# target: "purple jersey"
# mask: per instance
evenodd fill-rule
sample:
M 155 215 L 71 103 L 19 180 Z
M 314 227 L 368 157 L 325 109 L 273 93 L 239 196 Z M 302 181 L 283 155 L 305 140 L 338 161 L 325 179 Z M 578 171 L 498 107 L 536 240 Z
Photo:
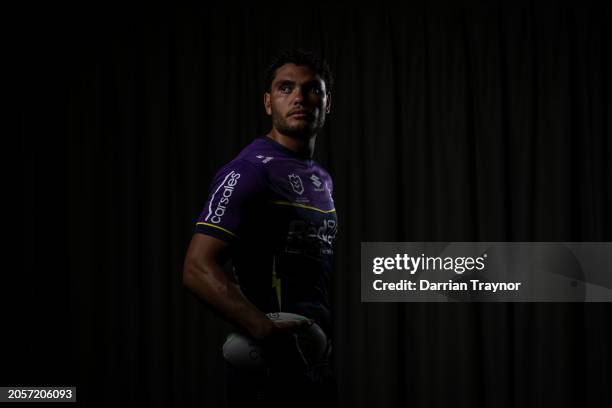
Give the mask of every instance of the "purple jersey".
M 329 286 L 333 251 L 332 245 L 337 229 L 337 219 L 332 196 L 333 184 L 329 175 L 315 160 L 302 156 L 265 136 L 256 139 L 240 152 L 238 156 L 219 170 L 214 179 L 210 189 L 208 199 L 196 224 L 196 232 L 207 234 L 232 243 L 231 248 L 235 274 L 245 296 L 265 313 L 281 311 L 301 314 L 314 319 L 327 334 L 331 336 L 331 323 L 329 297 Z

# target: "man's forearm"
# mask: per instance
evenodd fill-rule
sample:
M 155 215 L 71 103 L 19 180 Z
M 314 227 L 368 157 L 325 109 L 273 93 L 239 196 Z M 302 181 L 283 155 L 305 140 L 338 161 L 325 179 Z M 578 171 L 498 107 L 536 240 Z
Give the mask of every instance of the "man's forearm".
M 215 311 L 230 322 L 241 328 L 255 338 L 264 337 L 269 329 L 267 326 L 271 324 L 263 312 L 250 302 L 241 291 L 239 286 L 230 281 L 218 265 L 212 264 L 205 267 L 187 264 L 183 273 L 183 283 L 203 301 L 213 307 Z

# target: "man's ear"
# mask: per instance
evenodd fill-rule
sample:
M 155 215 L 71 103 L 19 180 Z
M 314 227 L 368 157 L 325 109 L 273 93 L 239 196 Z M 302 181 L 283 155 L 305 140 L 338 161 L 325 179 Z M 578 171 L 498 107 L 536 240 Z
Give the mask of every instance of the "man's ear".
M 268 116 L 271 116 L 271 105 L 270 94 L 271 93 L 267 92 L 265 93 L 264 94 L 264 107 L 266 112 Z
M 329 93 L 328 91 L 327 96 L 326 113 L 329 114 L 331 109 L 331 102 L 332 100 L 330 91 Z

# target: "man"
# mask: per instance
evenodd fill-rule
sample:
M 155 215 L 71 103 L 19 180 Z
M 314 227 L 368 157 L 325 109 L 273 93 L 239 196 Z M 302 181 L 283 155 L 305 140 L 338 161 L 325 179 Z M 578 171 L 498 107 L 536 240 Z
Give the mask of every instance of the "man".
M 183 275 L 184 284 L 225 319 L 262 343 L 265 359 L 270 365 L 270 377 L 254 378 L 231 367 L 227 367 L 229 403 L 238 406 L 273 405 L 298 406 L 300 402 L 334 404 L 335 384 L 331 375 L 330 358 L 332 331 L 329 296 L 333 241 L 337 230 L 337 221 L 332 194 L 333 186 L 331 176 L 312 158 L 317 135 L 321 130 L 331 106 L 332 75 L 326 63 L 312 53 L 293 49 L 278 56 L 268 70 L 264 106 L 272 121 L 272 129 L 268 134 L 253 141 L 217 173 L 213 181 L 206 204 L 196 224 L 196 228 L 186 256 Z M 317 323 L 328 337 L 327 358 L 315 365 L 308 363 L 302 355 L 293 333 L 305 322 L 273 322 L 264 314 L 279 311 L 303 315 Z M 222 267 L 230 258 L 233 264 L 236 282 L 225 277 Z

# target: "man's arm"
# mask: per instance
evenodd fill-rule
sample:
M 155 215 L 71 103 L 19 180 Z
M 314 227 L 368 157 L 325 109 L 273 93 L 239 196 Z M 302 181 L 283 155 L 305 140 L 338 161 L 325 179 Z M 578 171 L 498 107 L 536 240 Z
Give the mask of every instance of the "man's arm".
M 294 329 L 308 322 L 303 321 L 281 322 L 273 322 L 244 296 L 239 286 L 227 278 L 222 268 L 229 258 L 229 243 L 205 234 L 195 233 L 192 238 L 185 258 L 183 272 L 183 284 L 193 292 L 203 301 L 211 307 L 226 320 L 242 329 L 256 339 L 264 339 L 277 332 Z

